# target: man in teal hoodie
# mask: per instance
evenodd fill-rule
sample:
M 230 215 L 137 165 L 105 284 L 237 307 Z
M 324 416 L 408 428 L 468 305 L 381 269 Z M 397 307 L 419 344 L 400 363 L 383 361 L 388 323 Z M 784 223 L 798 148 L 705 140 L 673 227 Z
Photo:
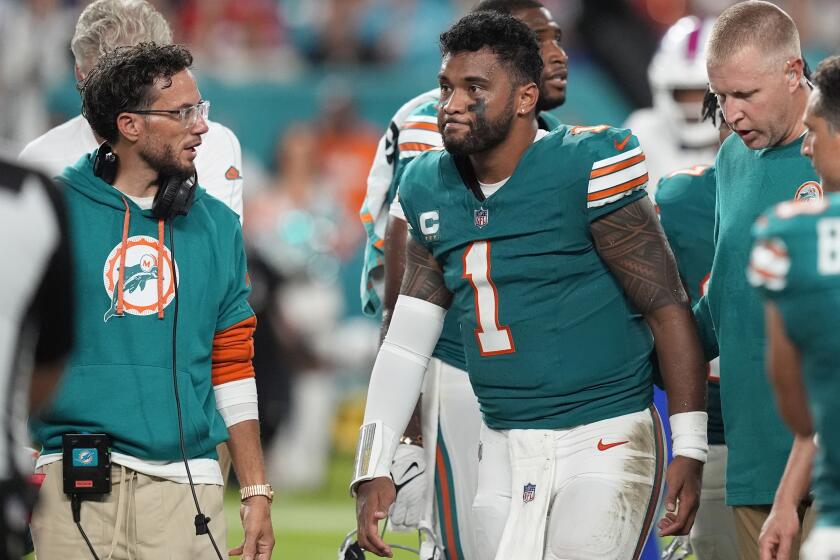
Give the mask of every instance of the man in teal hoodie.
M 227 439 L 242 492 L 243 545 L 230 552 L 248 559 L 269 560 L 275 542 L 270 519 L 271 487 L 266 483 L 259 440 L 256 391 L 251 363 L 255 318 L 246 300 L 250 290 L 238 216 L 195 184 L 195 151 L 207 129 L 208 102 L 202 100 L 189 69 L 193 58 L 185 48 L 144 43 L 106 53 L 81 85 L 83 113 L 95 132 L 107 142 L 61 173 L 74 249 L 77 344 L 53 404 L 34 426 L 35 437 L 44 446 L 37 467 L 44 478 L 39 505 L 31 524 L 38 559 L 89 557 L 91 553 L 114 558 L 204 558 L 222 556 L 214 541 L 196 533 L 209 523 L 209 534 L 225 546 L 222 480 L 215 448 Z M 62 483 L 62 433 L 107 433 L 112 439 L 113 490 L 101 500 L 83 502 L 78 531 Z M 210 519 L 195 514 L 199 506 Z
M 707 63 L 711 91 L 716 95 L 727 124 L 734 132 L 722 145 L 716 159 L 717 180 L 714 259 L 707 293 L 694 308 L 709 351 L 719 346 L 721 403 L 728 454 L 726 477 L 726 504 L 734 508 L 741 559 L 759 559 L 759 534 L 773 535 L 777 545 L 793 524 L 796 532 L 807 505 L 800 493 L 786 484 L 779 484 L 786 466 L 796 464 L 802 454 L 813 454 L 806 440 L 795 443 L 779 416 L 765 372 L 765 331 L 763 301 L 747 282 L 746 271 L 751 245 L 750 229 L 756 218 L 771 206 L 785 200 L 822 198 L 822 191 L 811 163 L 799 153 L 805 128 L 801 122 L 809 93 L 797 28 L 789 16 L 770 2 L 752 0 L 732 5 L 718 18 L 709 40 Z

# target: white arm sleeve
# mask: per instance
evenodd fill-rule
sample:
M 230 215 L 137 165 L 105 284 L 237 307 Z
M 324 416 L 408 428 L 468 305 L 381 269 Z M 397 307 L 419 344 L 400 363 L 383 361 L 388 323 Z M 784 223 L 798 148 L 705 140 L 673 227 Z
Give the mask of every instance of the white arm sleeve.
M 257 393 L 255 378 L 251 377 L 244 379 L 228 382 L 214 387 L 214 393 L 216 401 L 216 407 L 225 422 L 226 428 L 246 420 L 258 420 Z
M 393 316 L 385 339 L 375 361 L 368 390 L 364 420 L 360 432 L 351 491 L 354 494 L 357 483 L 374 478 L 390 476 L 390 467 L 397 444 L 407 425 L 419 397 L 427 365 L 441 332 L 446 309 L 424 300 L 400 294 L 395 305 Z

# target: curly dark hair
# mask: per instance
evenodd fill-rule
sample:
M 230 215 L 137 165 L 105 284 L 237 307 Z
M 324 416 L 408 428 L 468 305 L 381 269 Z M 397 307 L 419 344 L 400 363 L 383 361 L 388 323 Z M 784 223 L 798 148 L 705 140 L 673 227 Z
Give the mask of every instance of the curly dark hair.
M 536 0 L 482 0 L 471 10 L 472 12 L 485 11 L 489 11 L 507 14 L 526 9 L 542 8 L 545 6 Z
M 818 66 L 813 77 L 813 83 L 819 91 L 820 96 L 815 109 L 820 116 L 826 119 L 832 132 L 836 133 L 840 132 L 840 56 L 835 55 L 824 59 Z
M 540 84 L 543 63 L 537 38 L 533 31 L 520 21 L 509 15 L 490 11 L 480 11 L 470 13 L 462 18 L 440 36 L 440 46 L 443 56 L 464 52 L 476 52 L 485 47 L 498 56 L 510 71 L 513 83 L 518 86 L 530 83 Z
M 154 85 L 159 79 L 168 80 L 174 75 L 192 66 L 193 57 L 185 47 L 177 45 L 159 45 L 148 41 L 134 46 L 119 47 L 103 55 L 95 66 L 88 74 L 80 86 L 80 92 L 82 100 L 82 114 L 96 133 L 110 143 L 116 143 L 119 134 L 116 123 L 117 117 L 121 112 L 146 109 L 155 102 Z

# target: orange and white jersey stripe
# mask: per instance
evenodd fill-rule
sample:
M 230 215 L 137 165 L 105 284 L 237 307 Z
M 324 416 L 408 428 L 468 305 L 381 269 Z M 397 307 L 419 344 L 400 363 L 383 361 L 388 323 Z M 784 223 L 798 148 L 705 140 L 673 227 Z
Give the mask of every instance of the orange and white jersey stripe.
M 399 136 L 399 159 L 413 158 L 428 150 L 441 147 L 442 145 L 442 138 L 439 131 L 436 116 L 418 115 L 413 115 L 407 119 L 400 129 Z
M 597 161 L 593 164 L 588 184 L 587 207 L 591 208 L 600 207 L 620 199 L 637 190 L 644 189 L 648 182 L 648 174 L 645 163 L 645 156 L 640 146 L 618 155 Z
M 787 277 L 791 264 L 787 249 L 783 241 L 777 238 L 772 238 L 758 241 L 753 247 L 747 272 L 749 282 L 755 287 L 763 287 L 772 291 L 781 291 L 787 286 Z

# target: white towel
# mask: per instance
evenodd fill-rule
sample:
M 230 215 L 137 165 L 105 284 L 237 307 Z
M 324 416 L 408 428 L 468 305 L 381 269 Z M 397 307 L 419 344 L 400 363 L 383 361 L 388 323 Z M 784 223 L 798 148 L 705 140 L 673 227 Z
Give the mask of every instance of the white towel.
M 555 466 L 555 451 L 554 430 L 509 430 L 508 441 L 511 465 L 512 498 L 509 514 L 495 560 L 542 560 L 544 552 L 547 516 L 551 500 Z

